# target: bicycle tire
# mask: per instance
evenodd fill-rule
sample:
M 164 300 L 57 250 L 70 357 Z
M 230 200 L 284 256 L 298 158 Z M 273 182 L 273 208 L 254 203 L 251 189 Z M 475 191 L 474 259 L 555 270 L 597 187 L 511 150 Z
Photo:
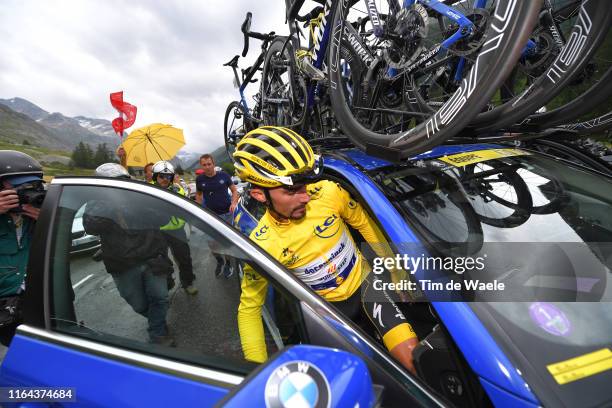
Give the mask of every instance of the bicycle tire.
M 545 75 L 541 76 L 522 93 L 506 103 L 486 112 L 481 113 L 475 117 L 470 125 L 476 128 L 478 133 L 488 133 L 517 124 L 543 106 L 551 99 L 555 97 L 579 72 L 583 70 L 605 38 L 612 22 L 612 10 L 606 0 L 583 0 L 579 16 L 573 28 L 569 39 L 563 49 L 548 69 Z
M 262 120 L 264 125 L 281 126 L 292 128 L 302 125 L 306 113 L 307 101 L 303 87 L 299 86 L 295 80 L 297 73 L 294 57 L 293 44 L 285 37 L 278 37 L 270 43 L 264 59 L 261 82 L 261 90 Z M 302 106 L 298 111 L 297 106 Z M 298 95 L 300 90 L 302 94 Z
M 346 102 L 343 87 L 338 85 L 342 80 L 340 70 L 341 43 L 348 3 L 340 2 L 334 11 L 332 37 L 328 54 L 329 77 L 331 102 L 342 130 L 355 144 L 363 149 L 370 145 L 381 146 L 386 153 L 403 158 L 429 149 L 455 135 L 477 115 L 501 84 L 519 58 L 522 48 L 533 28 L 541 5 L 541 1 L 519 2 L 512 0 L 500 0 L 485 34 L 488 38 L 474 64 L 453 96 L 423 122 L 406 132 L 391 134 L 382 134 L 371 131 L 362 125 L 354 116 Z M 500 66 L 498 61 L 504 61 L 508 63 Z
M 548 112 L 542 113 L 531 114 L 522 124 L 527 125 L 534 125 L 542 129 L 564 124 L 571 120 L 575 119 L 587 114 L 600 104 L 607 102 L 612 95 L 612 67 L 610 67 L 597 83 L 592 86 L 577 98 L 566 104 Z
M 580 135 L 596 133 L 602 132 L 608 130 L 612 128 L 612 111 L 605 114 L 590 120 L 583 121 L 570 124 L 566 124 L 559 127 L 564 129 L 573 131 Z
M 246 133 L 255 128 L 247 118 L 248 114 L 242 104 L 237 101 L 232 101 L 226 109 L 224 117 L 224 141 L 226 152 L 230 160 L 234 160 L 232 156 L 238 142 Z M 241 121 L 241 124 L 235 128 L 233 125 L 235 120 Z

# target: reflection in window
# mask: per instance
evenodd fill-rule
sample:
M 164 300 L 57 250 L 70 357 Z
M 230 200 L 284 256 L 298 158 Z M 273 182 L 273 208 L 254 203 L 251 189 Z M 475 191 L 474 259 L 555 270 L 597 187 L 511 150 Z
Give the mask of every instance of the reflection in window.
M 239 265 L 249 260 L 241 250 L 198 218 L 171 204 L 149 195 L 120 189 L 97 187 L 65 186 L 55 227 L 52 266 L 52 324 L 55 329 L 93 340 L 151 353 L 167 355 L 180 359 L 233 369 L 237 372 L 247 372 L 253 365 L 243 360 L 236 319 L 240 295 Z M 199 290 L 194 296 L 182 288 L 177 261 L 170 250 L 163 229 L 174 220 L 182 220 L 180 238 L 188 246 L 195 280 L 192 285 Z M 295 336 L 299 316 L 280 316 L 272 307 L 268 317 L 268 342 L 272 350 L 281 348 L 288 342 L 300 342 Z M 87 236 L 93 237 L 100 244 L 82 252 L 70 251 L 74 243 L 74 228 L 81 225 Z M 234 273 L 228 278 L 214 274 L 218 257 L 230 259 Z M 295 308 L 283 306 L 277 309 L 292 314 Z M 275 304 L 284 300 L 278 295 Z

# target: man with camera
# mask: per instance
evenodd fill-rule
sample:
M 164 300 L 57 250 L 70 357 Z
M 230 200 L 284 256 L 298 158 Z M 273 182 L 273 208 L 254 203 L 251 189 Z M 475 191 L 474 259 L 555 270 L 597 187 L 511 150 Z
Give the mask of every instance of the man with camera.
M 20 304 L 21 294 L 25 289 L 24 283 L 29 255 L 31 241 L 35 224 L 40 212 L 40 208 L 45 196 L 45 191 L 43 187 L 43 174 L 41 165 L 29 155 L 17 151 L 7 150 L 0 150 L 0 343 L 8 346 L 20 321 Z

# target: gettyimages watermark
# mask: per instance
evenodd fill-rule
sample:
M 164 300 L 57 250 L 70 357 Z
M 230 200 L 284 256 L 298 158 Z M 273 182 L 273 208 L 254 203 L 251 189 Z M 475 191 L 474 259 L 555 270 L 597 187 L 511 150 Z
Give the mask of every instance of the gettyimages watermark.
M 445 244 L 448 253 L 432 255 L 426 253 L 421 246 L 414 244 L 403 245 L 398 253 L 363 247 L 373 275 L 369 279 L 368 291 L 364 293 L 368 301 L 386 301 L 388 294 L 396 301 L 475 301 L 498 302 L 593 302 L 612 302 L 612 242 L 598 243 L 570 242 L 554 243 L 523 242 L 519 243 L 484 243 L 469 255 L 462 251 L 463 247 Z

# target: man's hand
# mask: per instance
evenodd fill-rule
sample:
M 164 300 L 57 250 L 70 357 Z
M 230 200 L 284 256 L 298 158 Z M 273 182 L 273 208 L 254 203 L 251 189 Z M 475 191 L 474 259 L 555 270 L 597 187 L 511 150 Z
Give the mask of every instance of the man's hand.
M 39 216 L 40 212 L 40 208 L 33 207 L 31 204 L 24 204 L 22 207 L 23 210 L 22 214 L 31 218 L 35 220 L 37 220 Z
M 233 200 L 229 208 L 229 213 L 232 214 L 233 214 L 237 205 L 237 202 L 233 202 Z
M 7 212 L 11 209 L 15 208 L 19 206 L 19 199 L 17 194 L 15 190 L 9 189 L 4 190 L 0 191 L 0 214 L 3 214 Z

